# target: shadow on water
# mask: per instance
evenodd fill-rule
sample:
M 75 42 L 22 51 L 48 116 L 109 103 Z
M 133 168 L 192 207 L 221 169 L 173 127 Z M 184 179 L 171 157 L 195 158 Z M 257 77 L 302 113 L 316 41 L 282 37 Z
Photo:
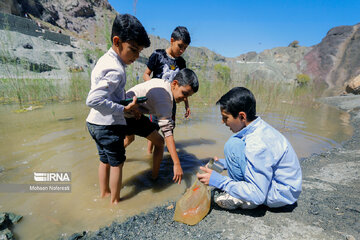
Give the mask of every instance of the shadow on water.
M 163 159 L 160 166 L 159 176 L 155 181 L 151 177 L 151 170 L 145 170 L 141 172 L 127 180 L 123 182 L 123 187 L 132 187 L 132 190 L 121 198 L 123 200 L 127 200 L 133 197 L 143 191 L 150 189 L 155 193 L 160 192 L 165 190 L 173 184 L 173 163 L 170 155 L 166 155 Z M 193 154 L 187 152 L 184 148 L 190 146 L 204 144 L 215 144 L 215 141 L 201 138 L 197 139 L 194 139 L 176 142 L 177 151 L 181 164 L 184 175 L 182 181 L 184 181 L 187 189 L 192 185 L 194 177 L 200 166 L 205 165 L 209 160 L 209 158 L 199 159 Z M 137 159 L 128 159 L 128 161 L 141 161 L 143 160 Z
M 211 144 L 216 144 L 216 141 L 214 140 L 207 139 L 201 138 L 197 138 L 199 139 L 193 139 L 177 141 L 176 143 L 176 147 L 182 149 L 191 146 L 197 146 L 206 144 L 210 145 Z

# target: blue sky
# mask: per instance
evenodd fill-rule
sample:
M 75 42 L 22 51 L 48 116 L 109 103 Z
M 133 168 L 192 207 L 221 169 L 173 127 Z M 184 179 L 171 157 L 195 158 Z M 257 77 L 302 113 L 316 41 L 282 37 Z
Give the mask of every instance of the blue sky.
M 287 45 L 294 40 L 298 40 L 301 46 L 311 46 L 319 43 L 331 28 L 342 25 L 353 25 L 360 22 L 360 0 L 295 0 L 271 1 L 259 0 L 255 1 L 249 0 L 245 1 L 241 0 L 196 0 L 168 1 L 158 0 L 154 1 L 146 0 L 138 0 L 135 13 L 134 0 L 109 0 L 110 4 L 120 13 L 128 13 L 134 15 L 142 22 L 148 33 L 170 40 L 171 33 L 176 26 L 182 25 L 188 28 L 192 39 L 191 46 L 206 47 L 226 57 L 234 57 L 250 51 L 260 52 L 266 49 Z

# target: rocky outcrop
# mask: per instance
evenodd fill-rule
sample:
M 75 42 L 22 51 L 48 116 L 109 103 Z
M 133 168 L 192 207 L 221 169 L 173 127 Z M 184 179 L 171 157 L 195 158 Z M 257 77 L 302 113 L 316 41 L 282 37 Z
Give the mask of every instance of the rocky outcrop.
M 94 33 L 99 24 L 103 26 L 103 22 L 101 21 L 98 23 L 96 22 L 102 20 L 106 17 L 106 12 L 107 10 L 111 13 L 115 14 L 115 12 L 110 5 L 107 0 L 102 0 L 98 1 L 92 0 L 88 1 L 84 0 L 75 0 L 53 1 L 39 0 L 43 5 L 50 13 L 59 15 L 55 23 L 64 28 L 82 35 L 83 32 Z
M 360 48 L 360 24 L 352 26 L 341 26 L 331 29 L 320 43 L 314 46 L 312 50 L 305 56 L 301 64 L 303 67 L 302 71 L 307 74 L 310 75 L 315 82 L 324 82 L 331 87 L 338 87 L 343 86 L 344 82 L 347 81 L 360 73 L 360 51 L 358 51 Z
M 110 14 L 109 19 L 116 13 L 107 0 L 65 0 L 59 1 L 37 0 L 6 0 L 0 6 L 3 12 L 20 16 L 31 15 L 60 28 L 67 29 L 73 32 L 87 36 L 89 36 L 95 32 L 97 27 L 104 24 L 102 20 Z
M 19 222 L 22 218 L 22 216 L 21 215 L 17 215 L 13 213 L 1 212 L 0 215 L 0 239 L 8 240 L 12 240 L 15 239 L 13 232 L 12 234 L 13 225 Z
M 233 77 L 243 78 L 243 80 L 254 80 L 261 79 L 266 81 L 273 80 L 279 80 L 287 82 L 291 82 L 296 79 L 296 75 L 301 74 L 309 75 L 313 83 L 325 83 L 330 87 L 334 87 L 338 89 L 343 88 L 344 83 L 352 79 L 360 74 L 360 23 L 353 26 L 342 26 L 336 27 L 330 30 L 320 43 L 311 47 L 300 47 L 297 41 L 292 42 L 288 47 L 280 47 L 267 50 L 260 53 L 252 52 L 241 55 L 235 59 L 229 59 Z
M 47 40 L 43 38 L 33 36 L 13 31 L 0 30 L 0 42 L 4 43 L 0 49 L 0 78 L 10 78 L 26 76 L 28 78 L 34 78 L 61 79 L 64 81 L 69 78 L 69 69 L 76 66 L 84 68 L 91 67 L 85 57 L 82 49 L 72 45 L 61 45 L 56 42 Z M 74 42 L 72 43 L 78 45 L 78 43 Z
M 302 73 L 300 69 L 299 63 L 312 48 L 308 47 L 298 46 L 296 47 L 290 46 L 288 47 L 279 47 L 266 50 L 260 53 L 250 52 L 241 55 L 235 59 L 229 58 L 226 59 L 232 71 L 232 77 L 237 78 L 243 81 L 255 80 L 274 81 L 281 81 L 289 83 L 294 83 L 296 79 L 296 75 Z
M 358 76 L 350 80 L 346 85 L 345 90 L 347 93 L 360 94 L 360 75 L 358 75 Z

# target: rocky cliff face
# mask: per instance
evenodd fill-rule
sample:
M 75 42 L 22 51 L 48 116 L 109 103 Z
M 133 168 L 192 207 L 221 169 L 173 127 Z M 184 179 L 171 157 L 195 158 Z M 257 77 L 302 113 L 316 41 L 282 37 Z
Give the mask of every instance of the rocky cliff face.
M 40 26 L 39 31 L 43 28 L 53 32 L 57 32 L 61 31 L 63 34 L 71 36 L 71 46 L 64 45 L 38 37 L 20 33 L 13 29 L 9 31 L 5 29 L 0 31 L 0 38 L 3 44 L 0 44 L 0 57 L 9 61 L 8 64 L 0 60 L 0 77 L 5 78 L 10 77 L 8 72 L 20 72 L 31 78 L 46 77 L 46 78 L 69 79 L 69 69 L 77 68 L 82 69 L 91 68 L 96 58 L 94 56 L 95 52 L 105 51 L 107 47 L 107 43 L 110 39 L 111 23 L 116 13 L 107 0 L 61 0 L 57 1 L 53 0 L 4 0 L 0 2 L 0 12 L 4 12 L 10 14 L 22 17 L 28 17 L 27 21 L 34 23 Z M 36 66 L 30 68 L 21 64 L 14 64 L 15 62 L 26 63 L 25 65 Z M 93 58 L 89 62 L 89 58 Z
M 90 37 L 95 37 L 88 34 L 94 34 L 99 26 L 104 26 L 104 21 L 106 21 L 105 26 L 110 23 L 116 11 L 110 5 L 107 0 L 63 0 L 59 1 L 51 0 L 4 0 L 5 2 L 0 5 L 2 12 L 20 16 L 24 16 L 27 14 L 58 27 L 76 33 L 82 37 Z
M 331 29 L 320 43 L 314 46 L 312 50 L 305 55 L 302 64 L 302 71 L 308 74 L 317 82 L 325 82 L 331 87 L 339 87 L 343 86 L 345 82 L 360 74 L 360 23 L 353 26 L 342 26 Z
M 331 87 L 343 87 L 345 82 L 360 74 L 360 28 L 360 24 L 352 26 L 342 26 L 331 29 L 320 43 L 311 47 L 294 46 L 273 48 L 260 53 L 250 52 L 235 58 L 226 58 L 205 48 L 189 47 L 184 55 L 189 67 L 195 70 L 204 72 L 207 80 L 214 80 L 214 65 L 219 64 L 230 67 L 232 80 L 257 80 L 295 82 L 297 74 L 308 74 L 315 83 L 325 83 Z M 111 24 L 116 12 L 106 0 L 3 0 L 0 4 L 1 11 L 21 16 L 26 13 L 55 27 L 72 36 L 76 46 L 84 49 L 95 48 L 105 51 L 109 43 Z M 134 69 L 140 73 L 134 73 L 141 76 L 147 59 L 155 49 L 169 47 L 168 39 L 161 39 L 155 36 L 150 36 L 151 46 L 143 51 L 138 61 L 134 65 Z M 87 40 L 78 45 L 79 39 Z
M 55 20 L 56 24 L 64 28 L 75 32 L 79 34 L 86 32 L 92 33 L 98 25 L 102 25 L 103 20 L 112 21 L 105 18 L 107 12 L 111 12 L 115 15 L 115 12 L 107 0 L 73 0 L 55 1 L 39 0 L 44 8 L 47 9 L 48 15 L 47 19 L 51 19 Z
M 341 26 L 331 29 L 320 43 L 311 47 L 301 47 L 297 46 L 281 47 L 266 50 L 260 53 L 252 52 L 241 55 L 234 59 L 227 59 L 227 63 L 231 66 L 232 74 L 236 77 L 244 78 L 246 80 L 258 79 L 269 80 L 280 80 L 288 82 L 295 80 L 297 74 L 308 74 L 315 83 L 326 83 L 329 87 L 333 87 L 339 89 L 344 89 L 344 84 L 355 77 L 360 75 L 360 23 L 353 26 Z
M 253 80 L 276 81 L 281 81 L 289 83 L 294 83 L 296 79 L 297 74 L 301 73 L 299 63 L 303 58 L 312 48 L 296 46 L 298 47 L 279 47 L 266 50 L 260 53 L 251 52 L 243 54 L 236 58 L 227 58 L 226 60 L 231 68 L 233 78 L 238 78 L 245 81 Z

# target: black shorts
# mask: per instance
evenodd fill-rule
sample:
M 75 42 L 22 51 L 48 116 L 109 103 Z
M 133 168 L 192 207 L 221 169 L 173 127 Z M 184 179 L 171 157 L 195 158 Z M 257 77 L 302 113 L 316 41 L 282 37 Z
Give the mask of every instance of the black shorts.
M 137 135 L 145 138 L 151 134 L 154 130 L 159 130 L 159 125 L 155 123 L 151 122 L 149 118 L 144 116 L 145 115 L 141 115 L 141 117 L 138 121 L 134 118 L 125 118 L 127 123 L 126 130 L 126 135 Z
M 111 166 L 118 166 L 126 160 L 124 144 L 124 140 L 126 133 L 126 125 L 100 125 L 92 124 L 87 122 L 87 126 L 90 134 L 95 141 L 100 159 L 100 161 Z

